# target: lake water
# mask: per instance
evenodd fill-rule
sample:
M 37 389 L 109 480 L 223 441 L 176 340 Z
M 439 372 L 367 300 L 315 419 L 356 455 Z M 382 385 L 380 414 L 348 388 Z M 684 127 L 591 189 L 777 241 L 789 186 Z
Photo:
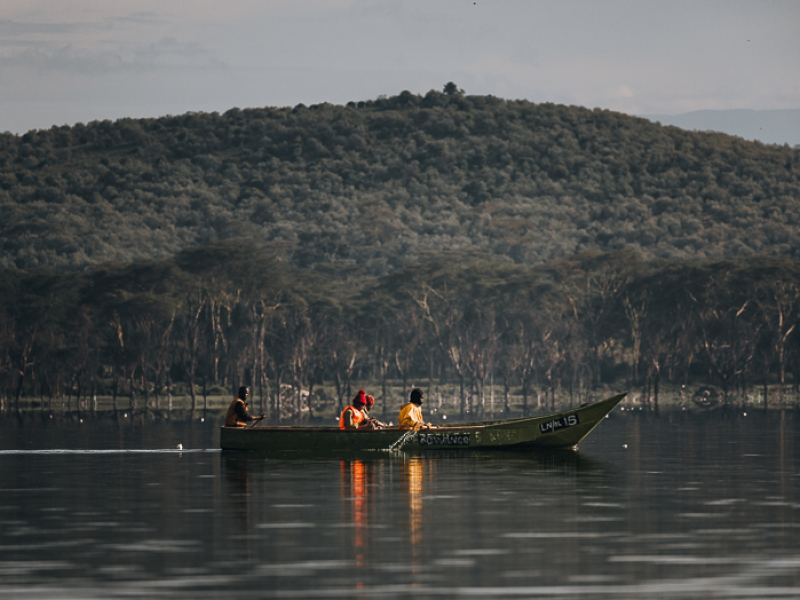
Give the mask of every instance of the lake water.
M 254 456 L 219 452 L 217 426 L 212 423 L 128 422 L 111 420 L 62 423 L 0 419 L 0 599 L 188 598 L 384 598 L 595 599 L 800 598 L 800 412 L 778 411 L 651 414 L 615 411 L 573 453 L 452 453 L 412 456 L 383 454 L 337 457 Z

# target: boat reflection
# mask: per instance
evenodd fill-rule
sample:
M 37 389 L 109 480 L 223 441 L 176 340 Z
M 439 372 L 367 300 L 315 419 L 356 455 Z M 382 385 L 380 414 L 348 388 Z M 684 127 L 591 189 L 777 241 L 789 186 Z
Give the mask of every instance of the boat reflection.
M 357 460 L 340 460 L 341 485 L 342 493 L 343 521 L 352 523 L 353 531 L 354 564 L 358 567 L 365 566 L 368 554 L 367 542 L 368 538 L 367 531 L 368 525 L 371 515 L 372 504 L 368 495 L 369 488 L 368 484 L 374 465 L 370 465 L 364 461 L 356 459 Z
M 246 530 L 248 526 L 249 514 L 248 500 L 250 493 L 250 487 L 248 473 L 248 456 L 234 453 L 222 453 L 222 471 L 226 494 L 224 496 L 225 500 L 230 503 L 226 508 L 226 512 L 234 517 Z
M 415 561 L 419 556 L 419 550 L 422 542 L 423 490 L 423 480 L 425 469 L 424 459 L 417 457 L 403 462 L 401 470 L 404 491 L 408 494 L 409 516 L 409 529 L 412 552 Z
M 425 457 L 417 456 L 408 458 L 401 463 L 401 476 L 402 488 L 408 499 L 408 527 L 410 544 L 414 568 L 421 567 L 424 527 L 423 523 L 424 493 L 425 486 L 430 483 L 435 470 L 436 460 Z
M 532 466 L 550 472 L 560 472 L 567 474 L 588 473 L 606 470 L 604 463 L 590 456 L 571 449 L 541 449 L 534 451 L 523 449 L 471 450 L 467 449 L 454 449 L 452 450 L 435 450 L 423 452 L 399 452 L 394 455 L 400 457 L 407 461 L 416 460 L 427 460 L 428 466 L 422 468 L 433 469 L 437 460 L 454 459 L 468 459 L 482 461 L 501 461 L 505 468 L 528 468 Z

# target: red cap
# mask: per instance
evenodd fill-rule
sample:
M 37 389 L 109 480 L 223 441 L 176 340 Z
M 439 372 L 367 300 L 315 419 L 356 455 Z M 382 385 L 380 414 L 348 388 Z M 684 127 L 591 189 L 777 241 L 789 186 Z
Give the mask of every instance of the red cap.
M 353 400 L 353 404 L 361 404 L 366 405 L 367 401 L 366 400 L 365 390 L 359 390 L 359 391 Z

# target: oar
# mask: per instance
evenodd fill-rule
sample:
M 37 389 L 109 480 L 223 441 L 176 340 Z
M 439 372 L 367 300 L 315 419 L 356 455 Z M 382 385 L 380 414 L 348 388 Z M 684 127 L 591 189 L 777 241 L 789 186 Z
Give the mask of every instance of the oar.
M 260 416 L 255 418 L 251 427 L 255 427 L 257 423 L 258 423 L 266 417 L 263 415 Z

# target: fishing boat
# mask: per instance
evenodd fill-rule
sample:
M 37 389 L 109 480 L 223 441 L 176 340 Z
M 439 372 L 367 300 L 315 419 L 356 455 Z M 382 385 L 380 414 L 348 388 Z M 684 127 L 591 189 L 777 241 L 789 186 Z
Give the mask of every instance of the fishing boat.
M 573 409 L 542 416 L 454 424 L 415 431 L 393 427 L 376 430 L 342 430 L 337 427 L 257 426 L 247 427 L 221 427 L 220 444 L 223 450 L 286 451 L 299 451 L 323 454 L 341 451 L 420 451 L 450 449 L 554 449 L 573 448 L 597 426 L 627 394 L 623 393 Z

